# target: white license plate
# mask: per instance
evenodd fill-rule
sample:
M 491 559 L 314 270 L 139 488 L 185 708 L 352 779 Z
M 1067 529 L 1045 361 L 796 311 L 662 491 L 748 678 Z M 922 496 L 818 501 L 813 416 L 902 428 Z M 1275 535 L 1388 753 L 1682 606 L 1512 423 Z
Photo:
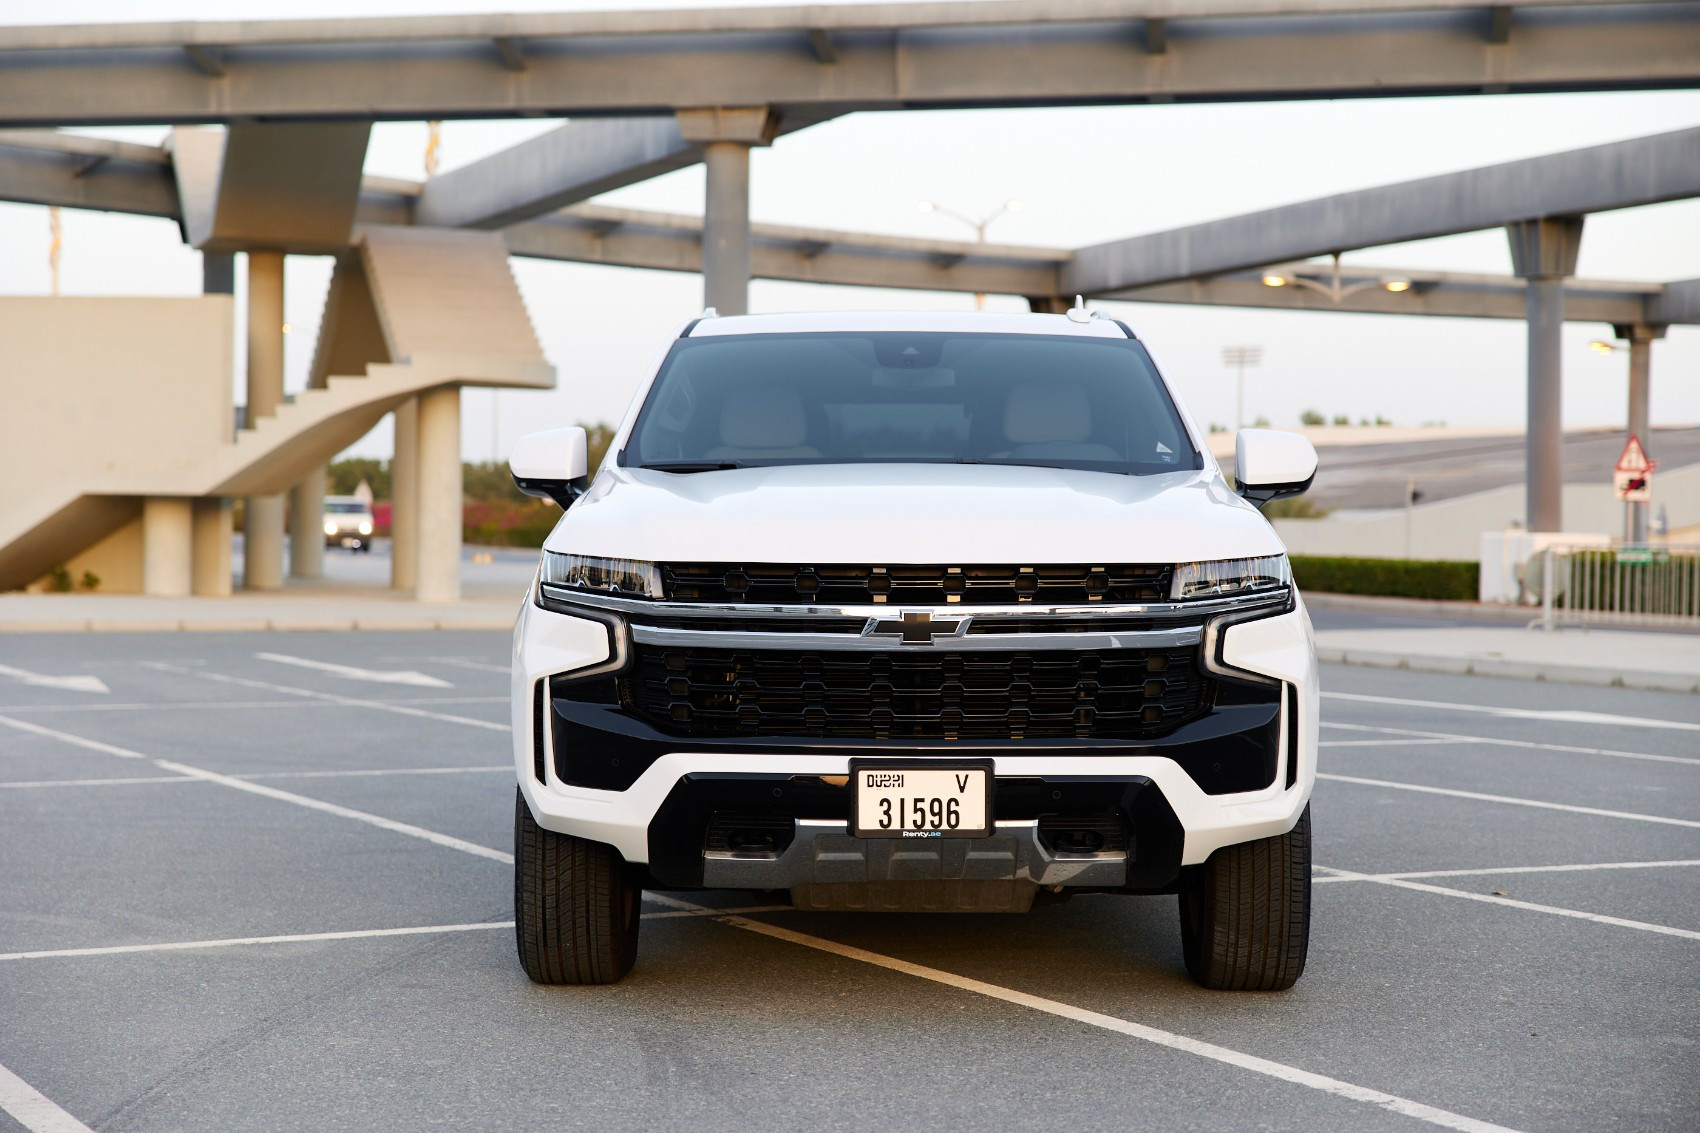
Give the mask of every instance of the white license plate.
M 858 837 L 920 838 L 985 837 L 992 832 L 991 792 L 992 774 L 988 766 L 909 766 L 853 764 L 851 769 L 853 793 L 852 834 Z

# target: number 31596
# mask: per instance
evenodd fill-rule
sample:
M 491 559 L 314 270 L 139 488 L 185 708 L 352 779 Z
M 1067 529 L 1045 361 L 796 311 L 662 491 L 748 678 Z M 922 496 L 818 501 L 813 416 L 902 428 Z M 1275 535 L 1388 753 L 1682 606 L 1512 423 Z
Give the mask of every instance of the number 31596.
M 958 829 L 961 820 L 959 799 L 954 798 L 945 799 L 936 796 L 929 798 L 918 797 L 908 798 L 900 796 L 894 800 L 890 796 L 879 799 L 880 815 L 878 824 L 880 829 Z

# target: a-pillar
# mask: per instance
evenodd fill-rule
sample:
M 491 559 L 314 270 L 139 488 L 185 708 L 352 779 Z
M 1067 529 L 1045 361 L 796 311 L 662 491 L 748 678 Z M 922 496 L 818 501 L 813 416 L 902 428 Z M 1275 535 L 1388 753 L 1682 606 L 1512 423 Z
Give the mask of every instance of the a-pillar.
M 1581 217 L 1559 217 L 1519 222 L 1507 227 L 1515 274 L 1527 280 L 1526 303 L 1527 336 L 1526 525 L 1531 532 L 1558 532 L 1563 530 L 1562 409 L 1561 339 L 1564 319 L 1564 281 L 1575 272 L 1583 222 Z
M 460 388 L 451 386 L 427 391 L 418 397 L 417 464 L 417 570 L 416 599 L 422 602 L 451 602 L 460 600 L 460 568 L 463 501 L 463 473 L 460 450 Z
M 198 596 L 225 597 L 232 593 L 232 557 L 233 509 L 230 499 L 216 497 L 196 499 L 193 503 L 193 533 L 192 592 Z
M 681 109 L 676 114 L 682 138 L 703 145 L 707 184 L 702 245 L 705 307 L 712 307 L 721 315 L 747 314 L 751 258 L 749 203 L 750 189 L 750 149 L 771 143 L 777 123 L 772 111 L 765 107 L 722 107 Z
M 417 398 L 402 403 L 394 411 L 394 447 L 391 465 L 391 587 L 398 590 L 413 590 L 417 584 L 418 476 L 418 437 L 419 403 Z
M 326 466 L 320 465 L 309 472 L 291 488 L 289 495 L 290 523 L 290 576 L 299 579 L 318 579 L 324 576 L 325 535 L 323 525 L 327 475 Z
M 1621 324 L 1613 326 L 1617 337 L 1626 341 L 1629 347 L 1629 374 L 1627 420 L 1628 434 L 1637 438 L 1650 457 L 1650 364 L 1652 341 L 1665 336 L 1668 326 L 1657 324 Z M 1644 545 L 1649 539 L 1649 505 L 1644 502 L 1630 503 L 1630 542 Z
M 161 597 L 186 597 L 191 593 L 193 528 L 191 499 L 177 497 L 151 497 L 144 500 L 142 519 L 143 551 L 143 594 Z
M 284 320 L 284 256 L 281 251 L 248 251 L 248 361 L 246 426 L 253 429 L 261 418 L 274 415 L 283 400 Z M 281 588 L 283 581 L 284 498 L 281 494 L 248 498 L 245 505 L 244 586 L 249 589 L 270 590 Z

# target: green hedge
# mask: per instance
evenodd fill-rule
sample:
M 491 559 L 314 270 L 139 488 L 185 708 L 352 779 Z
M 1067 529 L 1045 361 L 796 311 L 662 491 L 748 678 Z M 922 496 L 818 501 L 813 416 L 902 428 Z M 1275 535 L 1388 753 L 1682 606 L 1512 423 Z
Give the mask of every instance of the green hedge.
M 1446 600 L 1476 601 L 1479 594 L 1479 563 L 1472 562 L 1308 556 L 1297 555 L 1290 558 L 1297 586 L 1304 591 Z
M 463 527 L 463 541 L 468 545 L 540 548 L 555 524 L 552 520 L 544 523 L 522 524 L 505 528 L 490 524 Z

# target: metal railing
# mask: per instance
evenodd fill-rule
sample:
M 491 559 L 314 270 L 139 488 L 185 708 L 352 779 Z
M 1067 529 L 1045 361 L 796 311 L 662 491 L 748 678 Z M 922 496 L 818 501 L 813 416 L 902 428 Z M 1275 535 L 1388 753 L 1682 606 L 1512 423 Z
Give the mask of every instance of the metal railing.
M 1550 546 L 1537 553 L 1526 566 L 1526 578 L 1540 588 L 1541 618 L 1532 624 L 1550 630 L 1561 626 L 1606 624 L 1700 628 L 1700 545 L 1653 544 L 1602 546 Z

